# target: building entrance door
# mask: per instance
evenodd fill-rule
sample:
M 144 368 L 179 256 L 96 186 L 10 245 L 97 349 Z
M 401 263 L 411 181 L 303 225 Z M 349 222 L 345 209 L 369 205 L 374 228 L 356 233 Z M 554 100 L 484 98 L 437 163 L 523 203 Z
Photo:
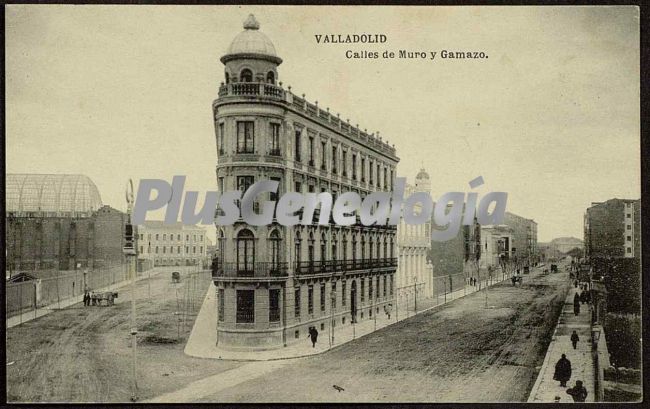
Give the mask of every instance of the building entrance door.
M 351 298 L 350 302 L 351 308 L 351 315 L 352 323 L 356 323 L 357 321 L 357 289 L 356 280 L 352 280 L 351 291 Z

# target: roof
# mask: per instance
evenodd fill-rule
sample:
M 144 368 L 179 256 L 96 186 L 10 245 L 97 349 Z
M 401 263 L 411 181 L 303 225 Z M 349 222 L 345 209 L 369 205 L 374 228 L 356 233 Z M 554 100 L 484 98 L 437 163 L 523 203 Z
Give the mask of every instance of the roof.
M 88 216 L 102 206 L 101 198 L 97 187 L 89 177 L 79 174 L 6 174 L 6 212 L 23 213 L 21 212 L 45 213 L 49 216 L 60 215 L 84 215 Z
M 160 220 L 149 220 L 144 222 L 140 227 L 146 229 L 168 229 L 191 230 L 200 230 L 204 231 L 206 229 L 200 226 L 192 225 L 185 225 L 181 222 L 177 222 L 170 224 L 165 224 L 165 222 Z
M 416 174 L 416 179 L 430 179 L 430 177 L 428 173 L 423 169 L 425 168 L 421 168 L 417 175 Z
M 278 57 L 274 46 L 270 39 L 263 33 L 259 29 L 260 26 L 252 13 L 243 24 L 244 31 L 240 33 L 234 38 L 229 47 L 226 54 L 220 59 L 224 63 L 237 57 L 246 58 L 256 57 L 270 60 L 278 64 L 283 61 Z

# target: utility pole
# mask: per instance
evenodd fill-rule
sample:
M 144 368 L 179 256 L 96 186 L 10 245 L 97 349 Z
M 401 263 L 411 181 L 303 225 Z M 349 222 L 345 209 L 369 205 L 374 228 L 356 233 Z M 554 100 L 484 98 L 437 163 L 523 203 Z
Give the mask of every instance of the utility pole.
M 130 333 L 132 337 L 132 355 L 133 359 L 132 374 L 132 392 L 131 401 L 134 402 L 138 400 L 137 391 L 137 335 L 136 310 L 136 275 L 133 263 L 136 255 L 136 251 L 134 243 L 133 225 L 131 223 L 131 215 L 134 201 L 133 186 L 133 181 L 129 179 L 126 190 L 127 212 L 127 222 L 125 226 L 125 242 L 123 250 L 126 257 L 127 270 L 131 277 L 132 282 L 131 295 L 131 326 Z

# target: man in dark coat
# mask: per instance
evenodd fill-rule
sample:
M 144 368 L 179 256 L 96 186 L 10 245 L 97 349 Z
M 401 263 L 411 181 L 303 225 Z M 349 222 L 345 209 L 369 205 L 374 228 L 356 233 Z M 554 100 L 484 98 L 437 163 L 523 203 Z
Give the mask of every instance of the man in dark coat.
M 574 313 L 576 316 L 579 315 L 580 311 L 580 298 L 578 294 L 576 293 L 574 297 Z
M 313 327 L 313 326 L 309 328 L 309 333 L 308 337 L 312 338 L 311 339 L 313 349 L 314 348 L 317 341 L 318 333 L 318 332 L 315 327 Z
M 570 361 L 567 359 L 565 354 L 562 354 L 561 359 L 556 363 L 554 376 L 553 379 L 560 382 L 560 387 L 566 387 L 566 382 L 570 379 L 572 370 Z
M 572 396 L 575 403 L 576 402 L 585 402 L 588 393 L 581 380 L 576 380 L 576 383 L 574 387 L 566 390 L 566 393 Z
M 577 348 L 577 342 L 579 341 L 579 337 L 576 331 L 577 330 L 574 330 L 571 336 L 571 340 L 574 350 Z

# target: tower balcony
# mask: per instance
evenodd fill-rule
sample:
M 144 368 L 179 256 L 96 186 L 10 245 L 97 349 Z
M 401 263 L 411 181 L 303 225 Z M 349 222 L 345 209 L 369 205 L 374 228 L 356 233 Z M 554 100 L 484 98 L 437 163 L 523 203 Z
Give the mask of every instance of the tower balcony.
M 223 84 L 220 86 L 218 94 L 219 98 L 226 97 L 261 97 L 281 100 L 285 100 L 285 91 L 282 87 L 268 83 L 261 83 L 244 82 L 240 83 L 235 83 Z

